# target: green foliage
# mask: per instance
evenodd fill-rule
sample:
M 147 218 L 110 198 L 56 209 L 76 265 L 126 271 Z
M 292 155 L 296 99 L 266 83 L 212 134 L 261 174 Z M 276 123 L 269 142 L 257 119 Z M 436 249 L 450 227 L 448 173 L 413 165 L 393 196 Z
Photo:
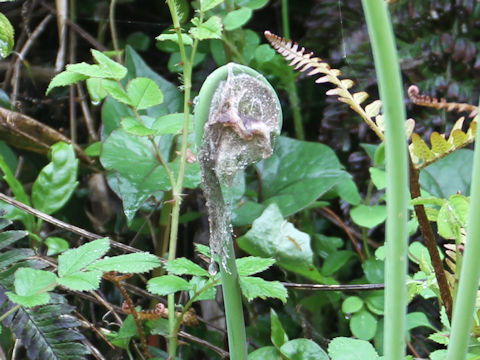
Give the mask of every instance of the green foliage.
M 12 52 L 14 44 L 14 30 L 10 22 L 6 16 L 2 13 L 0 13 L 0 59 L 4 59 Z
M 364 359 L 373 360 L 380 359 L 377 353 L 372 345 L 368 341 L 342 337 L 338 337 L 331 341 L 328 347 L 328 353 L 332 360 L 359 360 Z
M 10 328 L 17 340 L 21 340 L 25 347 L 30 360 L 57 359 L 75 359 L 77 360 L 86 359 L 86 355 L 90 354 L 90 350 L 80 342 L 86 339 L 78 330 L 80 322 L 71 315 L 73 307 L 65 303 L 65 299 L 56 294 L 51 304 L 30 309 L 21 307 L 16 308 L 14 303 L 10 302 L 6 296 L 4 287 L 0 285 L 0 313 L 5 314 L 10 311 L 7 317 L 2 317 L 2 323 L 5 327 Z

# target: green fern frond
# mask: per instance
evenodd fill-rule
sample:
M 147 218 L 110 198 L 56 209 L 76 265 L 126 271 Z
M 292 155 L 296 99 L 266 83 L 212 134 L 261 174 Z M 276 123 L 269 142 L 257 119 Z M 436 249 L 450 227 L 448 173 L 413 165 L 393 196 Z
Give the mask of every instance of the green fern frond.
M 421 95 L 417 86 L 413 85 L 408 88 L 408 95 L 412 102 L 417 105 L 436 108 L 437 109 L 444 109 L 448 111 L 469 112 L 469 117 L 475 117 L 470 123 L 467 132 L 462 130 L 465 117 L 459 118 L 453 127 L 447 140 L 446 135 L 433 132 L 430 138 L 431 149 L 418 134 L 412 134 L 411 138 L 412 142 L 409 146 L 409 150 L 412 161 L 416 169 L 421 169 L 461 148 L 466 146 L 475 140 L 477 121 L 478 107 L 468 104 L 462 103 L 448 102 L 443 98 L 439 100 L 433 97 L 425 95 Z
M 6 327 L 10 328 L 15 337 L 20 340 L 25 349 L 30 360 L 79 360 L 86 359 L 85 355 L 90 354 L 90 350 L 80 342 L 86 339 L 76 328 L 81 324 L 71 313 L 74 307 L 64 303 L 63 296 L 57 295 L 52 298 L 53 303 L 46 305 L 29 309 L 20 307 L 4 318 L 2 324 Z M 13 302 L 9 301 L 5 293 L 6 289 L 0 285 L 0 314 L 5 314 L 9 311 L 13 310 L 17 305 Z
M 329 82 L 336 86 L 335 88 L 328 90 L 326 94 L 330 96 L 338 96 L 338 100 L 348 104 L 356 112 L 357 112 L 383 142 L 384 136 L 383 132 L 376 122 L 376 118 L 380 112 L 379 99 L 363 108 L 361 105 L 368 97 L 368 93 L 364 92 L 351 93 L 349 89 L 354 85 L 354 81 L 349 79 L 338 79 L 341 74 L 341 70 L 331 68 L 329 64 L 323 61 L 319 58 L 313 56 L 313 52 L 306 52 L 305 48 L 300 46 L 296 43 L 278 36 L 268 31 L 265 31 L 265 36 L 272 46 L 280 54 L 288 61 L 290 61 L 290 66 L 294 66 L 294 69 L 303 72 L 310 76 L 324 74 L 314 82 L 321 83 Z

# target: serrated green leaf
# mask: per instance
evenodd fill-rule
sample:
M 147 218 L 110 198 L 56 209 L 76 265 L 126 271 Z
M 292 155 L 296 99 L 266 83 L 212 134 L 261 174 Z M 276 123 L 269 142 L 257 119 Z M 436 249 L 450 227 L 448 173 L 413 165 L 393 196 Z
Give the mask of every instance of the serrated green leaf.
M 57 279 L 56 275 L 49 271 L 39 270 L 28 268 L 20 268 L 15 273 L 15 279 L 14 284 L 15 290 L 15 294 L 11 293 L 7 293 L 10 299 L 15 302 L 24 306 L 29 307 L 40 305 L 48 302 L 50 297 L 47 292 L 53 290 L 57 283 Z
M 167 262 L 165 266 L 168 272 L 178 275 L 190 275 L 210 277 L 208 271 L 204 269 L 190 260 L 186 258 L 178 258 Z
M 332 340 L 329 344 L 328 349 L 328 353 L 332 360 L 376 360 L 380 358 L 371 343 L 367 341 L 343 337 L 337 337 Z
M 164 276 L 156 277 L 149 280 L 147 284 L 147 290 L 152 293 L 163 296 L 174 293 L 180 291 L 187 291 L 192 289 L 193 285 L 188 282 L 184 279 L 180 277 L 173 275 L 166 275 Z
M 246 276 L 255 274 L 266 270 L 275 263 L 275 259 L 271 258 L 264 258 L 249 256 L 250 257 L 245 257 L 237 259 L 236 262 L 238 274 L 241 276 Z
M 104 272 L 116 271 L 122 273 L 141 273 L 149 271 L 157 267 L 161 266 L 161 263 L 157 256 L 146 252 L 139 252 L 111 257 L 107 257 L 96 262 L 88 266 L 87 270 L 94 270 L 92 269 L 100 270 Z
M 270 297 L 280 299 L 284 304 L 287 301 L 288 293 L 285 287 L 280 282 L 276 281 L 267 281 L 261 278 L 257 277 L 245 276 L 240 276 L 240 284 L 242 292 L 249 302 L 258 297 L 264 299 Z
M 199 40 L 212 39 L 220 39 L 222 31 L 222 19 L 217 16 L 211 16 L 208 20 L 190 29 L 189 32 L 193 37 Z
M 65 239 L 58 237 L 49 237 L 45 239 L 45 245 L 48 247 L 47 256 L 50 256 L 55 255 L 64 251 L 68 249 L 69 248 L 69 244 Z
M 103 87 L 108 93 L 111 96 L 116 100 L 122 103 L 129 105 L 131 105 L 131 100 L 130 98 L 123 88 L 118 82 L 113 80 L 106 79 L 102 81 L 102 85 Z
M 282 345 L 280 351 L 287 359 L 292 360 L 329 360 L 328 356 L 322 348 L 316 343 L 309 339 L 305 339 L 301 338 L 289 341 Z
M 191 299 L 197 292 L 197 294 L 201 291 L 200 295 L 195 298 L 195 301 L 208 300 L 215 300 L 217 290 L 215 286 L 211 286 L 205 291 L 205 286 L 209 283 L 210 279 L 206 279 L 205 277 L 193 276 L 189 283 L 192 285 L 192 290 L 188 292 Z
M 271 332 L 271 340 L 273 345 L 278 349 L 285 343 L 289 340 L 288 336 L 285 331 L 276 312 L 271 308 L 270 310 Z
M 138 136 L 148 136 L 153 135 L 157 132 L 156 131 L 147 127 L 136 119 L 137 118 L 131 117 L 124 117 L 126 118 L 122 118 L 121 123 L 122 127 L 127 133 Z
M 234 30 L 239 28 L 245 24 L 249 21 L 252 15 L 252 9 L 245 7 L 240 8 L 240 9 L 229 12 L 225 17 L 223 22 L 224 24 L 225 30 L 230 31 Z
M 53 214 L 64 206 L 70 198 L 78 184 L 77 178 L 78 164 L 73 146 L 62 142 L 59 142 L 51 147 L 51 162 L 42 169 L 34 183 L 32 189 L 32 200 L 35 208 L 47 214 Z
M 0 12 L 0 59 L 4 59 L 12 52 L 14 44 L 14 30 L 9 20 L 4 14 Z
M 152 125 L 152 129 L 155 130 L 157 135 L 172 134 L 176 134 L 181 132 L 183 128 L 184 117 L 184 113 L 174 113 L 172 114 L 165 115 L 156 119 Z M 189 115 L 189 132 L 193 130 L 193 115 Z
M 103 83 L 106 79 L 98 78 L 88 78 L 86 81 L 87 88 L 90 98 L 91 102 L 96 105 L 100 103 L 108 94 L 108 93 L 104 87 L 103 88 Z
M 101 257 L 105 255 L 110 248 L 110 243 L 108 238 L 103 238 L 85 244 L 77 248 L 66 251 L 58 257 L 58 274 L 61 278 L 75 273 L 83 269 Z
M 76 272 L 74 273 L 58 279 L 58 284 L 63 286 L 71 290 L 76 291 L 89 291 L 98 289 L 100 285 L 100 281 L 104 272 L 97 270 L 89 271 Z
M 153 106 L 161 104 L 163 101 L 163 94 L 158 85 L 151 79 L 142 77 L 138 77 L 128 82 L 126 89 L 128 97 L 131 101 L 131 105 L 138 110 L 146 109 Z
M 156 40 L 161 41 L 172 41 L 178 44 L 178 35 L 176 34 L 162 34 L 158 36 L 157 35 Z M 183 44 L 187 46 L 192 46 L 193 44 L 193 40 L 189 35 L 185 34 L 181 34 Z
M 111 72 L 104 68 L 99 65 L 93 65 L 83 62 L 79 63 L 66 65 L 66 72 L 78 74 L 90 78 L 96 78 L 111 79 Z
M 443 237 L 447 239 L 455 239 L 460 236 L 461 228 L 465 228 L 467 223 L 469 210 L 469 199 L 463 195 L 457 194 L 449 197 L 448 201 L 444 203 L 438 213 L 437 219 L 438 233 Z
M 214 8 L 224 2 L 224 0 L 201 0 L 200 3 L 200 10 L 203 12 L 205 12 Z
M 91 51 L 93 56 L 98 63 L 105 69 L 109 71 L 111 75 L 108 77 L 118 80 L 122 79 L 126 76 L 127 72 L 127 68 L 111 59 L 107 56 L 98 50 L 92 49 Z
M 46 91 L 46 95 L 48 95 L 52 89 L 56 87 L 60 87 L 69 85 L 74 84 L 80 81 L 88 79 L 88 76 L 78 73 L 68 71 L 64 71 L 56 75 L 50 82 Z

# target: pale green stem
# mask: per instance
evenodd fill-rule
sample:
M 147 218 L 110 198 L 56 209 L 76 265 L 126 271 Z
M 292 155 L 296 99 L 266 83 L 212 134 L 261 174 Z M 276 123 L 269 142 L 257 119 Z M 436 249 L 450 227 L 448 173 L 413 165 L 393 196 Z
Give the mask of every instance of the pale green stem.
M 362 0 L 372 47 L 386 127 L 385 134 L 386 169 L 387 177 L 386 195 L 387 201 L 385 281 L 385 319 L 384 342 L 384 357 L 389 360 L 399 360 L 404 358 L 405 350 L 407 291 L 406 285 L 408 233 L 407 229 L 408 179 L 407 147 L 404 124 L 406 118 L 399 64 L 391 21 L 385 0 Z
M 176 256 L 176 252 L 178 236 L 178 225 L 181 201 L 181 195 L 185 171 L 188 139 L 188 125 L 190 113 L 190 106 L 192 66 L 186 55 L 185 48 L 181 34 L 181 29 L 179 20 L 177 16 L 174 0 L 167 0 L 174 28 L 177 35 L 180 53 L 183 64 L 184 94 L 184 119 L 183 123 L 179 170 L 175 186 L 172 190 L 172 197 L 174 202 L 172 210 L 172 218 L 171 222 L 168 261 L 174 260 Z M 177 337 L 178 333 L 177 322 L 181 321 L 175 317 L 175 301 L 174 294 L 168 295 L 169 323 L 169 356 L 175 359 L 178 345 L 178 341 Z M 195 55 L 192 49 L 192 60 Z
M 117 0 L 111 0 L 110 3 L 109 14 L 109 18 L 110 28 L 113 46 L 114 48 L 116 61 L 120 63 L 121 59 L 118 44 L 118 36 L 116 31 L 115 18 L 115 8 Z
M 476 299 L 478 292 L 478 286 L 480 278 L 480 263 L 478 260 L 478 254 L 480 254 L 480 221 L 478 221 L 480 210 L 480 175 L 480 146 L 475 146 L 474 155 L 474 161 L 471 181 L 469 219 L 468 219 L 466 243 L 463 258 L 463 263 L 461 267 L 457 294 L 454 305 L 451 331 L 447 355 L 447 360 L 463 360 L 466 356 L 468 344 L 471 338 L 470 332 L 471 332 Z M 477 126 L 477 139 L 479 139 L 480 131 L 480 126 Z
M 0 323 L 7 317 L 11 314 L 18 310 L 21 306 L 22 305 L 17 305 L 13 307 L 0 316 Z

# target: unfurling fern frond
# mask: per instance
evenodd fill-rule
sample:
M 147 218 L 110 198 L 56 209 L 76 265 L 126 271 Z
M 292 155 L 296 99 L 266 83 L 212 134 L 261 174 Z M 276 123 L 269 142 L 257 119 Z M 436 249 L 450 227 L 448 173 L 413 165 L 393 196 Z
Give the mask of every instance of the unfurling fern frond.
M 265 36 L 272 46 L 288 61 L 290 61 L 290 66 L 294 66 L 295 70 L 305 72 L 309 76 L 324 74 L 316 80 L 316 83 L 322 83 L 329 82 L 337 87 L 329 90 L 326 94 L 330 96 L 338 96 L 339 101 L 346 103 L 356 112 L 360 115 L 363 119 L 382 141 L 384 140 L 384 134 L 377 122 L 377 117 L 380 111 L 381 103 L 378 99 L 364 108 L 360 105 L 368 98 L 368 93 L 363 91 L 351 94 L 349 90 L 354 84 L 353 80 L 347 79 L 338 79 L 342 72 L 338 69 L 332 69 L 328 63 L 324 62 L 319 58 L 313 56 L 313 52 L 306 52 L 305 48 L 300 46 L 296 43 L 278 36 L 268 31 L 265 31 Z
M 74 360 L 78 360 L 85 359 L 85 355 L 89 354 L 90 350 L 80 342 L 86 338 L 76 329 L 80 323 L 71 313 L 74 307 L 63 302 L 63 298 L 59 295 L 54 297 L 53 303 L 46 305 L 28 309 L 23 307 L 19 307 L 14 303 L 9 301 L 5 293 L 6 289 L 0 285 L 0 317 L 10 311 L 12 312 L 2 320 L 2 324 L 6 327 L 10 328 L 17 339 L 20 340 L 25 349 L 30 360 L 61 360 L 65 359 Z
M 465 133 L 462 129 L 465 118 L 462 117 L 457 120 L 450 133 L 450 135 L 447 140 L 445 134 L 440 134 L 434 131 L 430 137 L 431 149 L 417 133 L 412 134 L 412 141 L 409 148 L 412 161 L 416 169 L 421 169 L 457 150 L 466 146 L 475 140 L 477 122 L 477 118 L 473 119 L 470 123 L 468 130 Z M 439 100 L 433 97 L 420 94 L 417 86 L 411 85 L 408 90 L 408 94 L 413 103 L 422 106 L 432 107 L 438 109 L 445 109 L 448 111 L 469 112 L 469 117 L 473 117 L 478 115 L 478 107 L 469 104 L 461 103 L 452 103 L 448 102 L 444 99 Z

